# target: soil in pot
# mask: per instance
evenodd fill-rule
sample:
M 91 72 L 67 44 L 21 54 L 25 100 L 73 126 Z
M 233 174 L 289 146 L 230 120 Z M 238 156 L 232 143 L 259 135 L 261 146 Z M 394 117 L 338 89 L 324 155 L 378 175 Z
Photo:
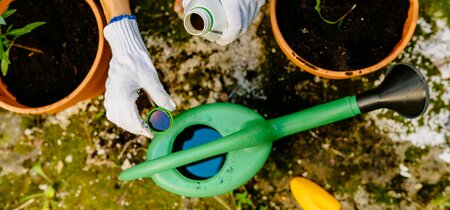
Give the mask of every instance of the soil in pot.
M 279 27 L 283 37 L 293 50 L 299 55 L 307 61 L 321 68 L 332 70 L 354 70 L 368 67 L 377 63 L 386 57 L 393 49 L 396 44 L 401 40 L 404 24 L 408 16 L 408 12 L 410 4 L 408 0 L 321 0 L 321 14 L 328 20 L 335 21 L 345 14 L 356 4 L 355 9 L 348 14 L 339 29 L 337 24 L 329 24 L 322 20 L 317 12 L 314 8 L 316 4 L 316 0 L 279 0 L 277 3 L 276 13 Z
M 15 43 L 40 50 L 44 53 L 38 53 L 16 47 L 11 48 L 10 57 L 11 63 L 6 77 L 1 77 L 9 92 L 14 95 L 19 103 L 32 107 L 37 107 L 51 104 L 65 97 L 78 87 L 87 74 L 96 56 L 98 41 L 98 31 L 95 17 L 88 4 L 83 0 L 44 0 L 40 1 L 16 0 L 10 5 L 9 9 L 18 9 L 15 13 L 7 19 L 7 24 L 12 24 L 17 28 L 35 21 L 45 21 L 46 24 L 17 39 Z

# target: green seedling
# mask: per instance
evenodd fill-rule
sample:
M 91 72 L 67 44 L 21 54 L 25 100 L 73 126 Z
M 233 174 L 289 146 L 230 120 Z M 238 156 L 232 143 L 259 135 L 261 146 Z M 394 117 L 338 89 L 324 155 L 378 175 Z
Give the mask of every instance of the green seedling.
M 28 24 L 21 28 L 12 29 L 13 25 L 12 24 L 7 26 L 6 19 L 17 11 L 15 8 L 10 10 L 6 10 L 0 17 L 0 51 L 1 65 L 1 69 L 3 76 L 6 76 L 8 68 L 11 63 L 9 57 L 10 50 L 13 46 L 27 50 L 34 53 L 43 53 L 41 50 L 22 45 L 15 43 L 16 39 L 24 35 L 29 33 L 36 28 L 45 24 L 45 22 L 39 21 Z M 2 26 L 7 27 L 6 31 L 2 31 Z
M 444 192 L 441 193 L 441 194 L 436 197 L 436 198 L 431 201 L 432 205 L 438 209 L 450 209 L 450 195 L 448 193 Z
M 39 163 L 35 163 L 32 168 L 32 170 L 46 180 L 47 182 L 51 184 L 52 182 L 51 180 L 44 172 L 41 165 Z
M 236 203 L 236 208 L 239 210 L 243 209 L 243 205 L 252 206 L 253 206 L 253 202 L 251 200 L 248 196 L 248 192 L 246 191 L 242 193 L 237 193 L 236 195 L 237 205 Z
M 54 199 L 56 194 L 56 190 L 55 189 L 52 185 L 52 180 L 46 175 L 41 166 L 40 163 L 35 163 L 32 168 L 31 170 L 43 178 L 48 184 L 46 188 L 43 192 L 33 194 L 25 196 L 20 199 L 20 201 L 22 204 L 18 207 L 15 209 L 19 209 L 26 208 L 35 202 L 38 201 L 42 202 L 42 210 L 50 210 L 50 204 L 55 205 Z
M 350 10 L 345 13 L 345 14 L 335 21 L 331 21 L 323 17 L 323 15 L 321 13 L 321 0 L 316 0 L 316 4 L 314 9 L 316 10 L 322 20 L 327 23 L 330 24 L 335 25 L 333 24 L 338 24 L 338 29 L 340 30 L 343 22 L 346 17 L 347 16 L 355 9 L 357 5 L 355 3 Z

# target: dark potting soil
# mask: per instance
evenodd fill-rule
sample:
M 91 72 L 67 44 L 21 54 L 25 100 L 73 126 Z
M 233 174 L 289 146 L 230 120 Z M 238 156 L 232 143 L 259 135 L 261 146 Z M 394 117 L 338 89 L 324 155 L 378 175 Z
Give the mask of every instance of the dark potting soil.
M 11 63 L 6 77 L 1 77 L 10 92 L 15 95 L 19 103 L 32 107 L 37 107 L 53 103 L 65 97 L 78 87 L 87 74 L 95 58 L 98 42 L 98 31 L 95 17 L 88 4 L 83 0 L 39 0 L 35 1 L 25 0 L 16 0 L 10 5 L 10 9 L 17 9 L 16 13 L 6 19 L 8 25 L 13 24 L 15 28 L 22 27 L 27 24 L 36 21 L 44 21 L 46 24 L 19 38 L 15 42 L 21 45 L 42 50 L 43 54 L 33 52 L 16 47 L 11 47 L 10 58 Z
M 353 70 L 371 66 L 379 62 L 390 53 L 402 37 L 404 23 L 408 16 L 409 4 L 409 0 L 321 0 L 321 13 L 327 20 L 334 21 L 349 11 L 355 3 L 356 5 L 355 9 L 347 16 L 339 30 L 337 24 L 332 25 L 327 23 L 322 20 L 314 8 L 316 3 L 316 0 L 279 0 L 277 3 L 277 16 L 279 27 L 283 37 L 286 41 L 296 53 L 307 61 L 319 67 L 332 70 Z

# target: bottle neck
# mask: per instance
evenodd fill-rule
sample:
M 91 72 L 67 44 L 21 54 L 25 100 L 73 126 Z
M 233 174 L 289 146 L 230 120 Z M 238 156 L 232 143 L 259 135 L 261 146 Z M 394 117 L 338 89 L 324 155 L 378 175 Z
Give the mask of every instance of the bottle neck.
M 209 10 L 206 9 L 202 7 L 197 7 L 192 9 L 187 13 L 186 14 L 184 18 L 184 24 L 185 28 L 188 32 L 189 33 L 193 35 L 202 35 L 208 33 L 211 29 L 213 25 L 213 18 Z

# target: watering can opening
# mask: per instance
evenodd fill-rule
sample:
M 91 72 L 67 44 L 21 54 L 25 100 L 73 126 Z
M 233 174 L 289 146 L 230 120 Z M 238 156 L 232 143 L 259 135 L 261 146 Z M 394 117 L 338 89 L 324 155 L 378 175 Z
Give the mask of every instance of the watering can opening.
M 205 125 L 194 125 L 186 128 L 181 132 L 177 136 L 173 144 L 172 152 L 175 152 L 191 148 L 214 141 L 223 137 L 217 130 Z M 219 172 L 223 165 L 225 161 L 226 154 L 222 154 L 205 159 L 183 166 L 177 168 L 178 171 L 184 176 L 190 179 L 197 180 L 204 180 L 210 178 L 214 176 Z

